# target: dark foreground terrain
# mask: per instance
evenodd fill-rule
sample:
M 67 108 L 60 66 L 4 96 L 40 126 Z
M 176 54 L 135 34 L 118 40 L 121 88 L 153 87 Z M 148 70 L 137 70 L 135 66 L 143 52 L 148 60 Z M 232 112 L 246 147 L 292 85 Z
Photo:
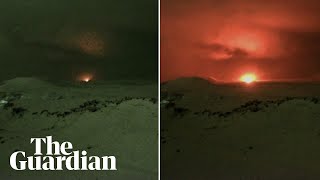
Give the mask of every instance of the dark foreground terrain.
M 301 180 L 310 179 L 320 179 L 320 84 L 312 83 L 258 83 L 249 85 L 241 84 L 214 84 L 200 78 L 182 78 L 162 84 L 161 91 L 161 175 L 163 179 L 215 179 L 220 180 L 241 179 L 264 179 L 268 180 L 273 179 L 297 179 Z

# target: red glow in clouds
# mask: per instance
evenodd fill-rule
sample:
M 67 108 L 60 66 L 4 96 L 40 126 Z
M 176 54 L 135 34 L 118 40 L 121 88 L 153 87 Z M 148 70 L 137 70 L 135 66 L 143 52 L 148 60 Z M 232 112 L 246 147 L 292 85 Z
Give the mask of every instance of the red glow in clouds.
M 277 39 L 277 35 L 266 31 L 262 29 L 255 29 L 248 25 L 242 24 L 237 24 L 226 26 L 220 30 L 218 36 L 213 36 L 209 34 L 207 35 L 206 39 L 211 39 L 207 42 L 210 44 L 218 44 L 232 51 L 240 50 L 246 53 L 250 57 L 260 58 L 261 57 L 272 57 L 277 56 L 281 54 L 278 47 L 280 43 Z M 225 52 L 223 56 L 221 52 L 211 52 L 216 54 L 218 56 L 210 56 L 217 59 L 215 60 L 227 59 L 234 56 Z
M 190 0 L 186 1 L 178 0 L 161 0 L 161 78 L 162 82 L 182 77 L 201 77 L 206 78 L 211 77 L 226 82 L 238 81 L 241 74 L 252 72 L 259 76 L 259 81 L 276 81 L 282 79 L 301 79 L 320 80 L 319 68 L 320 64 L 319 58 L 320 26 L 319 18 L 320 12 L 316 7 L 320 6 L 320 1 L 312 0 L 303 1 L 299 0 L 282 1 L 278 0 L 271 0 L 267 1 L 259 0 L 252 1 L 248 0 Z M 254 69 L 246 67 L 255 67 Z

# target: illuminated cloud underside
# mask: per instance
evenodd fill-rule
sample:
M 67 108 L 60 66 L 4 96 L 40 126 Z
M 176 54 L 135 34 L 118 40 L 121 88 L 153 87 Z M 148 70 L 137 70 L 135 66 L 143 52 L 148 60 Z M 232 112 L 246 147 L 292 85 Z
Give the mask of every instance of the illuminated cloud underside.
M 268 1 L 230 0 L 226 1 L 218 0 L 211 1 L 207 0 L 192 0 L 187 2 L 179 0 L 170 1 L 168 0 L 161 1 L 161 23 L 162 27 L 161 32 L 161 80 L 163 81 L 183 76 L 193 76 L 212 77 L 226 81 L 230 81 L 237 80 L 244 72 L 254 72 L 262 79 L 274 80 L 283 79 L 295 79 L 320 80 L 318 71 L 320 54 L 318 48 L 320 44 L 320 22 L 317 20 L 320 16 L 320 12 L 314 7 L 319 7 L 320 2 L 312 0 L 303 1 L 293 0 L 289 3 L 286 1 L 278 1 L 274 0 Z

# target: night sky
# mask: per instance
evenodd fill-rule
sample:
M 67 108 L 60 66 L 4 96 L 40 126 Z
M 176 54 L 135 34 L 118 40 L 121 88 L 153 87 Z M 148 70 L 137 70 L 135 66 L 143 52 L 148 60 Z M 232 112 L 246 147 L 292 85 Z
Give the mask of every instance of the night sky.
M 157 81 L 158 47 L 158 39 L 157 34 L 158 26 L 158 9 L 156 0 L 119 0 L 115 1 L 95 0 L 57 0 L 53 1 L 45 0 L 31 0 L 25 1 L 9 0 L 1 1 L 0 12 L 0 51 L 1 55 L 0 64 L 0 80 L 5 80 L 21 76 L 28 77 L 32 76 L 52 80 L 75 80 L 86 74 L 92 75 L 93 79 L 102 80 L 132 79 L 151 80 Z
M 254 73 L 259 80 L 277 81 L 296 80 L 320 81 L 320 1 L 315 0 L 221 0 L 161 0 L 161 80 L 164 81 L 184 76 L 198 76 L 208 78 L 210 77 L 222 81 L 237 81 L 243 73 Z

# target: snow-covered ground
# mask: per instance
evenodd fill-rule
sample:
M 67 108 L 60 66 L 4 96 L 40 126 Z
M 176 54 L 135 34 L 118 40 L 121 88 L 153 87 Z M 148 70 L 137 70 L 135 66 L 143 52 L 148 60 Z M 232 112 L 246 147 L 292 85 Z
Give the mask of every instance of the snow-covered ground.
M 243 84 L 212 84 L 203 79 L 195 78 L 182 78 L 162 84 L 161 89 L 161 169 L 162 179 L 217 179 L 221 180 L 238 179 L 318 179 L 320 175 L 319 171 L 320 147 L 320 84 L 314 83 L 259 83 L 247 85 Z
M 108 179 L 157 179 L 157 155 L 158 151 L 157 140 L 157 85 L 148 83 L 110 82 L 88 83 L 76 83 L 72 84 L 66 83 L 54 84 L 32 78 L 18 78 L 4 82 L 0 86 L 0 173 L 1 179 Z M 33 172 L 29 171 L 17 172 L 12 170 L 9 165 L 9 157 L 14 151 L 22 150 L 32 155 L 35 146 L 30 144 L 30 137 L 44 137 L 49 135 L 53 136 L 53 139 L 61 142 L 66 141 L 72 142 L 75 150 L 86 150 L 88 154 L 100 156 L 113 155 L 117 157 L 117 165 L 118 171 L 79 171 L 47 172 L 43 171 Z

